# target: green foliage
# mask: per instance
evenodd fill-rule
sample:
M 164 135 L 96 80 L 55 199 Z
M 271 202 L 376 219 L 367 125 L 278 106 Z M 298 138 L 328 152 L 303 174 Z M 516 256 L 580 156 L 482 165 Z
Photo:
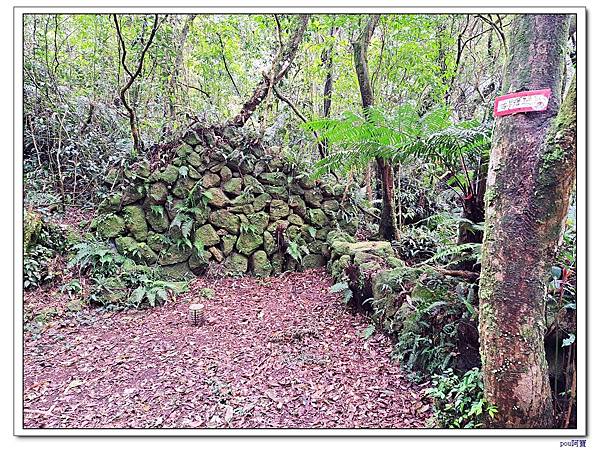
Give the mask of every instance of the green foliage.
M 24 225 L 24 237 L 29 245 L 24 249 L 23 272 L 23 285 L 25 289 L 30 289 L 35 288 L 55 278 L 61 272 L 52 270 L 52 262 L 57 256 L 65 254 L 69 248 L 69 244 L 67 239 L 65 230 L 61 227 L 53 223 L 48 219 L 34 213 L 30 213 L 30 217 L 35 217 L 35 226 L 31 225 L 32 221 L 25 220 Z
M 92 282 L 89 301 L 93 304 L 116 307 L 133 307 L 137 308 L 162 304 L 172 297 L 184 292 L 188 285 L 184 282 L 170 282 L 162 280 L 159 269 L 138 265 L 126 256 L 117 253 L 115 249 L 104 242 L 91 240 L 75 245 L 76 252 L 69 261 L 68 267 L 78 267 L 80 274 L 89 275 Z M 62 289 L 69 294 L 79 292 L 81 287 L 65 285 Z
M 138 285 L 130 294 L 127 301 L 127 305 L 137 308 L 141 307 L 145 302 L 152 307 L 164 304 L 170 297 L 175 296 L 183 292 L 186 288 L 185 282 L 170 282 L 152 279 L 146 276 L 136 277 L 133 279 Z
M 288 243 L 286 251 L 292 258 L 298 262 L 302 259 L 303 254 L 309 254 L 310 252 L 308 248 L 305 244 L 301 239 L 299 235 L 297 237 L 289 242 Z
M 402 362 L 406 368 L 414 372 L 414 377 L 418 379 L 425 374 L 440 373 L 447 368 L 455 366 L 459 354 L 457 350 L 460 339 L 464 338 L 459 331 L 460 327 L 477 327 L 475 310 L 473 305 L 475 285 L 468 284 L 453 278 L 444 277 L 429 269 L 406 268 L 395 272 L 394 278 L 387 281 L 389 292 L 401 292 L 402 305 L 395 315 L 386 319 L 386 306 L 390 300 L 386 297 L 372 301 L 373 318 L 380 322 L 384 321 L 388 330 L 396 334 L 397 341 L 392 355 L 393 359 Z M 385 291 L 385 285 L 381 289 Z
M 431 388 L 427 389 L 426 393 L 433 401 L 435 426 L 442 428 L 480 428 L 487 416 L 493 419 L 498 409 L 484 399 L 482 374 L 478 368 L 473 368 L 461 376 L 457 374 L 451 369 L 447 369 L 441 374 L 433 376 Z
M 127 259 L 125 256 L 121 255 L 113 248 L 107 244 L 101 241 L 91 240 L 75 245 L 73 249 L 76 252 L 73 257 L 68 261 L 68 268 L 78 266 L 80 273 L 87 272 L 97 275 L 109 276 L 115 274 L 119 268 Z
M 344 282 L 339 282 L 330 287 L 330 292 L 333 293 L 343 293 L 344 303 L 348 304 L 353 297 L 353 293 L 349 286 L 348 282 L 342 281 Z

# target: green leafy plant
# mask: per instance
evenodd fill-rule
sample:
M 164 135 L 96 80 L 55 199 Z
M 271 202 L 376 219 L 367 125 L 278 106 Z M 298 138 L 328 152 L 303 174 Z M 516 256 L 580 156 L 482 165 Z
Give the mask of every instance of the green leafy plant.
M 299 236 L 293 240 L 288 243 L 286 251 L 292 258 L 298 262 L 302 259 L 303 254 L 309 254 L 310 252 L 307 246 L 301 242 Z
M 126 257 L 117 253 L 115 249 L 100 241 L 93 240 L 80 243 L 74 246 L 75 255 L 68 262 L 69 269 L 78 265 L 80 272 L 88 271 L 96 275 L 100 274 L 106 276 L 112 275 L 118 270 L 119 266 L 125 262 Z
M 344 282 L 339 282 L 330 287 L 330 292 L 333 293 L 342 293 L 344 299 L 344 303 L 347 304 L 350 302 L 353 297 L 353 293 L 349 286 L 348 282 L 342 281 Z
M 442 428 L 477 428 L 482 426 L 486 416 L 493 418 L 498 411 L 496 407 L 485 400 L 484 396 L 482 374 L 478 368 L 473 368 L 461 376 L 457 374 L 451 369 L 445 370 L 442 374 L 434 375 L 432 381 L 433 386 L 426 391 L 426 395 L 433 400 L 433 404 L 435 425 Z

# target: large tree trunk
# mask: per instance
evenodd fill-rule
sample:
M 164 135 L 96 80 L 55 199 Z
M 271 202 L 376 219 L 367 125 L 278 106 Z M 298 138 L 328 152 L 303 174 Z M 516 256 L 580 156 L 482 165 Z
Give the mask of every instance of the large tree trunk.
M 376 158 L 377 174 L 380 180 L 382 188 L 382 199 L 381 218 L 379 228 L 379 234 L 381 238 L 388 240 L 399 240 L 398 220 L 396 214 L 394 176 L 390 162 L 381 158 Z M 367 59 L 367 51 L 370 40 L 379 20 L 379 16 L 375 15 L 370 17 L 364 29 L 358 39 L 352 43 L 354 52 L 354 62 L 365 116 L 374 103 L 374 97 L 370 81 Z
M 263 73 L 263 78 L 258 84 L 249 100 L 243 106 L 240 112 L 231 120 L 230 125 L 238 127 L 243 127 L 252 114 L 260 104 L 267 96 L 272 88 L 286 75 L 290 68 L 294 59 L 301 41 L 306 29 L 310 15 L 308 14 L 303 14 L 299 16 L 299 22 L 298 26 L 290 38 L 284 51 L 280 52 L 275 58 L 272 64 L 271 70 L 272 78 Z
M 549 266 L 553 260 L 564 224 L 574 180 L 576 163 L 576 92 L 574 79 L 559 113 L 561 78 L 568 32 L 569 17 L 565 15 L 519 15 L 513 20 L 503 92 L 550 88 L 552 92 L 547 111 L 522 113 L 497 119 L 493 140 L 487 184 L 486 215 L 480 288 L 480 314 L 479 323 L 485 398 L 498 407 L 498 415 L 489 424 L 493 427 L 522 428 L 544 428 L 554 426 L 552 399 L 543 342 L 545 332 L 544 313 Z

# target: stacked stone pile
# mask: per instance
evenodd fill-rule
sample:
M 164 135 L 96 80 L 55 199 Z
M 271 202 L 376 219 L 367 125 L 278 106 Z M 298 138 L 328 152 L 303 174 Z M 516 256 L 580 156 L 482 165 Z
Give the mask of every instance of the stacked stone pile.
M 145 161 L 120 173 L 112 171 L 106 181 L 111 184 L 121 180 L 126 188 L 104 199 L 94 226 L 101 237 L 113 241 L 118 251 L 143 264 L 160 266 L 175 277 L 204 271 L 211 261 L 222 264 L 227 274 L 251 273 L 257 276 L 267 276 L 285 271 L 324 266 L 329 258 L 326 236 L 332 230 L 341 227 L 352 232 L 356 225 L 342 220 L 342 195 L 345 187 L 331 178 L 315 182 L 285 162 L 275 149 L 267 149 L 233 129 L 227 129 L 220 135 L 210 132 L 200 135 L 193 132 L 188 133 L 169 159 L 154 169 Z

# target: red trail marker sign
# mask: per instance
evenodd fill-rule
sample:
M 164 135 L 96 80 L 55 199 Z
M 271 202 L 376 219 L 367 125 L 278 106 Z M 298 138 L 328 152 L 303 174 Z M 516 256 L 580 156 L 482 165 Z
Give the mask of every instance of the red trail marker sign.
M 549 98 L 551 94 L 551 89 L 541 89 L 543 90 L 525 91 L 507 94 L 496 98 L 494 106 L 494 116 L 497 117 L 519 113 L 526 112 L 543 111 L 547 109 Z

